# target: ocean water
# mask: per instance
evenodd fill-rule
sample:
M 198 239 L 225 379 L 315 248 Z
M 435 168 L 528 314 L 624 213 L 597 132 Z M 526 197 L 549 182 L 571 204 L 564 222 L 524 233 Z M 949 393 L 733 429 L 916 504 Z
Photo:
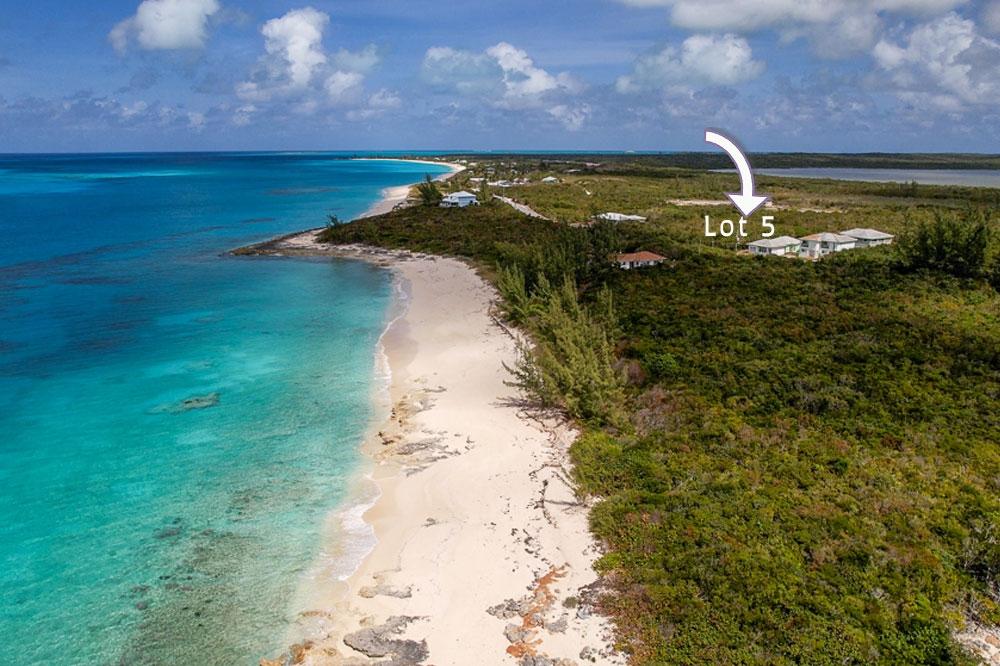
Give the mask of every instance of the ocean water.
M 989 187 L 996 188 L 1000 187 L 1000 170 L 985 170 L 981 169 L 959 170 L 933 169 L 889 169 L 867 168 L 771 168 L 755 169 L 755 173 L 763 175 L 810 178 L 826 178 L 840 180 L 878 182 L 898 182 L 903 183 L 916 182 L 920 184 Z
M 349 482 L 360 467 L 358 444 L 373 415 L 376 344 L 389 316 L 393 287 L 388 272 L 360 262 L 236 258 L 219 255 L 234 246 L 324 223 L 327 213 L 352 218 L 378 199 L 381 188 L 413 182 L 445 168 L 402 162 L 347 161 L 332 154 L 0 156 L 0 590 L 0 630 L 9 664 L 251 664 L 282 651 L 296 587 L 319 553 L 323 519 L 345 501 Z

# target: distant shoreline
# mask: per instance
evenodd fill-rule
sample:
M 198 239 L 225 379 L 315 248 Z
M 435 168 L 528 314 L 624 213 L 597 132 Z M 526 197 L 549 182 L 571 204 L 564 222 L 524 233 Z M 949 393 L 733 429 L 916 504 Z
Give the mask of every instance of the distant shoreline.
M 390 212 L 398 206 L 406 203 L 411 188 L 418 183 L 412 183 L 407 185 L 386 188 L 382 190 L 382 198 L 371 206 L 359 216 L 359 218 L 372 217 Z M 449 167 L 451 171 L 437 176 L 433 179 L 439 181 L 445 181 L 467 168 L 462 164 L 429 160 L 394 158 L 373 158 L 350 158 L 354 161 L 384 161 L 405 162 L 419 164 L 428 164 Z

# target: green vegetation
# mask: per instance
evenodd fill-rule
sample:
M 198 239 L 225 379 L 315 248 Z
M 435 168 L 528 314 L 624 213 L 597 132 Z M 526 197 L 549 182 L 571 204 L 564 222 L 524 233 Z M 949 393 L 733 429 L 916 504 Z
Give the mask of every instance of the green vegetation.
M 434 206 L 439 204 L 443 197 L 442 193 L 435 182 L 430 175 L 426 175 L 424 182 L 420 183 L 417 187 L 418 194 L 423 205 L 428 206 Z
M 780 204 L 844 212 L 777 211 L 779 234 L 870 226 L 904 235 L 901 245 L 846 252 L 817 262 L 744 256 L 702 243 L 699 208 L 665 205 L 665 199 L 718 198 L 726 175 L 663 172 L 659 175 L 563 174 L 564 184 L 517 187 L 513 195 L 561 222 L 532 220 L 496 203 L 468 209 L 411 208 L 325 230 L 331 242 L 358 242 L 468 257 L 500 288 L 506 315 L 531 333 L 536 345 L 513 375 L 538 401 L 573 413 L 584 432 L 572 449 L 579 492 L 604 498 L 591 514 L 592 528 L 608 548 L 599 565 L 609 589 L 604 605 L 617 622 L 621 644 L 638 664 L 970 664 L 951 634 L 968 616 L 986 623 L 1000 623 L 1000 298 L 1000 251 L 985 244 L 998 236 L 994 219 L 961 212 L 996 200 L 996 190 L 778 180 L 766 182 Z M 615 250 L 649 249 L 669 258 L 663 266 L 635 271 L 613 270 L 606 258 Z M 651 216 L 649 223 L 573 227 L 567 224 L 604 209 Z M 517 166 L 520 173 L 547 173 L 534 164 Z
M 535 333 L 535 346 L 520 346 L 521 359 L 515 368 L 509 368 L 515 383 L 541 406 L 562 408 L 569 415 L 599 425 L 614 425 L 623 423 L 624 392 L 622 379 L 613 362 L 612 335 L 616 325 L 609 290 L 600 291 L 598 306 L 588 309 L 579 304 L 576 284 L 566 275 L 561 286 L 551 286 L 544 274 L 539 277 L 533 292 L 528 293 L 522 271 L 515 265 L 501 270 L 498 285 L 508 304 L 508 311 Z
M 983 211 L 970 210 L 962 217 L 938 213 L 932 223 L 924 222 L 917 224 L 914 229 L 900 238 L 901 264 L 911 270 L 924 269 L 943 272 L 958 277 L 979 277 L 983 275 L 986 267 L 986 255 L 990 239 L 989 215 Z
M 849 153 L 841 154 L 819 153 L 751 153 L 751 161 L 757 168 L 792 168 L 817 167 L 904 169 L 908 168 L 929 169 L 1000 169 L 1000 155 L 948 153 Z M 731 168 L 732 164 L 724 153 L 707 150 L 702 152 L 647 153 L 639 154 L 604 153 L 561 155 L 541 153 L 520 153 L 498 154 L 492 162 L 541 162 L 552 168 L 568 167 L 596 170 L 608 167 L 639 169 L 650 167 L 673 167 L 698 170 Z M 477 154 L 455 154 L 448 159 L 466 159 L 473 162 L 481 162 L 484 156 Z

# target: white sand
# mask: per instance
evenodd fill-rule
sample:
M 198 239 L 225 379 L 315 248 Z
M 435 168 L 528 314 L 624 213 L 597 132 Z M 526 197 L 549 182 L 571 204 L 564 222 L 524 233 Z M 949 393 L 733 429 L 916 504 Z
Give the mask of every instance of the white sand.
M 382 198 L 358 217 L 362 218 L 376 216 L 390 212 L 399 206 L 408 205 L 410 191 L 415 184 L 407 185 L 382 189 Z M 422 164 L 431 164 L 448 167 L 452 171 L 436 176 L 434 180 L 445 181 L 467 168 L 461 164 L 427 160 L 384 158 L 353 158 L 358 161 L 398 161 Z
M 343 583 L 334 582 L 332 571 L 317 570 L 294 632 L 293 663 L 318 664 L 369 663 L 348 642 L 372 653 L 401 651 L 409 655 L 398 662 L 455 665 L 519 664 L 519 655 L 534 654 L 584 663 L 625 663 L 608 648 L 612 630 L 606 619 L 593 613 L 594 593 L 585 589 L 597 580 L 592 565 L 599 552 L 587 529 L 587 508 L 577 501 L 570 487 L 567 448 L 574 434 L 563 425 L 538 423 L 515 404 L 518 392 L 503 383 L 510 377 L 502 365 L 515 363 L 515 341 L 489 314 L 495 292 L 468 267 L 457 260 L 380 252 L 368 256 L 393 268 L 409 295 L 408 308 L 383 337 L 391 371 L 392 416 L 374 433 L 366 448 L 373 460 L 371 472 L 381 496 L 363 517 L 373 526 L 378 543 L 354 574 Z M 305 250 L 316 232 L 287 240 L 289 255 Z

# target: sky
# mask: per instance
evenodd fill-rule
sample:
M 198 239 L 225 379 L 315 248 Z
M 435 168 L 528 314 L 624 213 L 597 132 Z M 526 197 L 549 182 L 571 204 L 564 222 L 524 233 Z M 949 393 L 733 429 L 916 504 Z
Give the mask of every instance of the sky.
M 198 150 L 703 150 L 705 127 L 725 128 L 751 151 L 899 151 L 1000 152 L 1000 0 L 464 0 L 457 2 L 414 0 L 107 0 L 96 2 L 35 0 L 7 4 L 0 12 L 0 152 L 54 152 Z

